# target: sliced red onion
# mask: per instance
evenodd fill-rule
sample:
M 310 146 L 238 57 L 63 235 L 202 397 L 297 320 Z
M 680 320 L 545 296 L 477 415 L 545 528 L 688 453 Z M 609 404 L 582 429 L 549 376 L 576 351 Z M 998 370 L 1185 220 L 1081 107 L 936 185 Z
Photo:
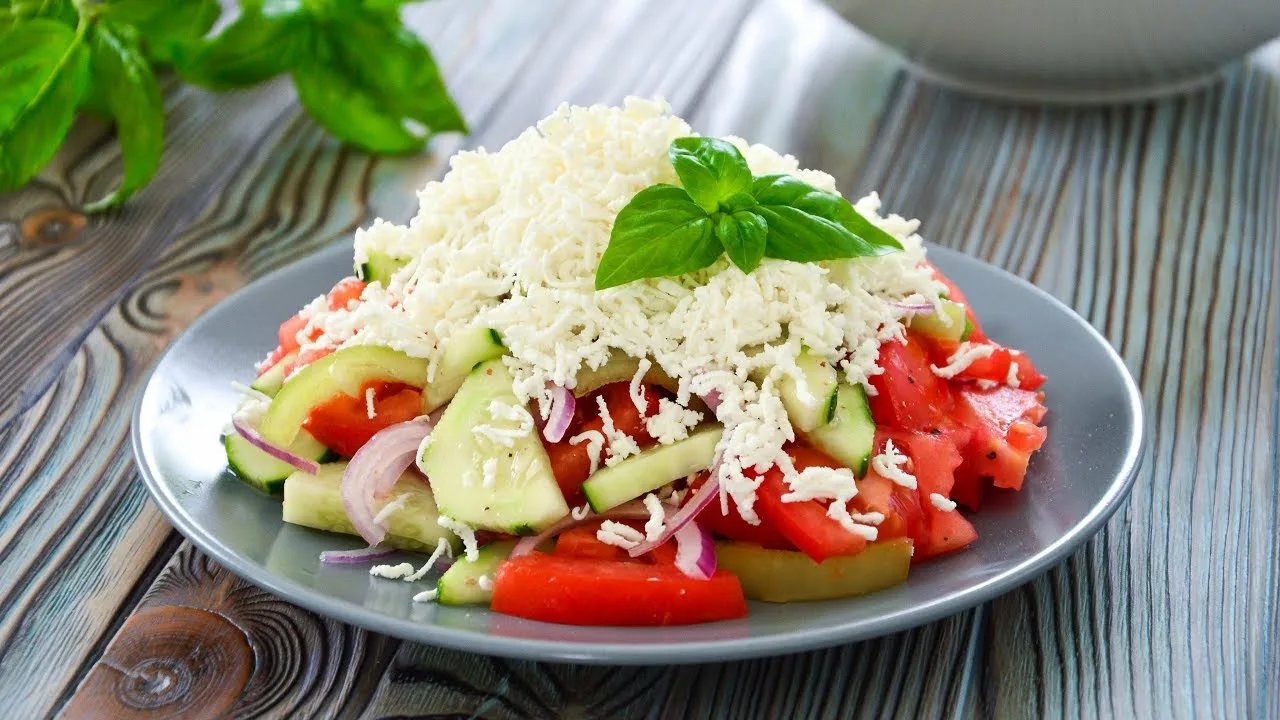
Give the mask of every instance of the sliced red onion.
M 714 543 L 709 532 L 694 521 L 686 523 L 673 534 L 678 545 L 674 563 L 684 574 L 694 579 L 707 580 L 715 573 L 717 565 Z
M 416 452 L 423 439 L 432 431 L 433 423 L 429 420 L 416 419 L 387 427 L 375 434 L 351 459 L 341 481 L 341 495 L 344 508 L 355 529 L 371 545 L 376 545 L 385 537 L 386 527 L 374 521 L 373 501 L 388 494 L 398 478 L 413 464 Z
M 702 400 L 714 414 L 717 410 L 722 401 L 721 395 L 718 390 L 713 389 L 701 395 Z
M 661 545 L 679 532 L 685 525 L 690 524 L 699 513 L 718 497 L 719 491 L 718 473 L 713 471 L 708 479 L 695 493 L 688 503 L 683 506 L 667 520 L 665 529 L 662 534 L 653 540 L 640 544 L 628 551 L 631 557 L 637 557 L 646 553 Z M 713 465 L 713 470 L 718 470 L 719 460 Z
M 550 388 L 552 399 L 548 418 L 542 434 L 548 442 L 556 443 L 562 440 L 572 421 L 576 407 L 576 400 L 572 392 L 563 386 L 556 385 Z
M 929 303 L 908 303 L 893 301 L 886 301 L 886 304 L 902 310 L 919 314 L 928 314 L 934 312 L 935 308 L 933 304 Z
M 510 554 L 512 558 L 528 554 L 545 541 L 571 528 L 592 520 L 605 519 L 646 519 L 650 517 L 649 511 L 638 501 L 631 501 L 599 515 L 590 512 L 581 519 L 576 518 L 571 514 L 566 516 L 536 536 L 528 536 L 521 539 L 514 547 Z
M 320 553 L 320 562 L 327 564 L 354 564 L 368 562 L 388 556 L 394 553 L 395 549 L 387 546 L 379 545 L 375 545 L 352 550 L 338 550 L 324 551 Z
M 253 446 L 274 458 L 310 474 L 315 474 L 319 469 L 319 464 L 314 461 L 304 458 L 266 440 L 247 422 L 233 415 L 232 423 L 234 430 Z

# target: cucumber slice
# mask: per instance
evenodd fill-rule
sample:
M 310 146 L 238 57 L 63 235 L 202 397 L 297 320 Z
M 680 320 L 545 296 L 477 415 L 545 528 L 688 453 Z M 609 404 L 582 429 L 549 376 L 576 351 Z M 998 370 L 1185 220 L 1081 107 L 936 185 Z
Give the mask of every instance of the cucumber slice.
M 864 389 L 861 385 L 841 384 L 838 389 L 833 421 L 806 434 L 806 438 L 812 445 L 853 470 L 856 476 L 861 477 L 866 474 L 874 444 L 875 426 Z
M 621 382 L 630 382 L 639 370 L 639 360 L 617 350 L 605 364 L 594 370 L 585 367 L 579 371 L 573 392 L 576 397 L 583 397 L 606 385 Z M 660 386 L 674 393 L 678 393 L 679 383 L 658 366 L 654 364 L 643 378 L 644 382 Z
M 297 357 L 297 351 L 284 356 L 269 369 L 253 381 L 249 387 L 271 397 L 276 395 L 284 383 L 286 369 Z
M 960 341 L 972 327 L 967 318 L 966 308 L 963 304 L 943 299 L 940 303 L 940 309 L 933 313 L 912 316 L 907 324 L 910 328 L 930 337 L 950 341 Z
M 499 566 L 509 555 L 516 543 L 512 541 L 503 541 L 489 544 L 479 549 L 478 556 L 474 562 L 461 557 L 441 576 L 437 583 L 437 602 L 442 605 L 456 606 L 461 605 L 489 604 L 492 598 L 492 589 L 486 589 L 480 585 L 480 578 L 487 575 L 491 581 Z
M 272 494 L 279 494 L 287 477 L 298 471 L 295 467 L 277 459 L 256 447 L 238 433 L 232 432 L 226 435 L 224 444 L 227 455 L 229 469 L 242 481 L 262 491 Z M 288 448 L 292 453 L 311 460 L 321 461 L 331 454 L 328 449 L 308 433 L 303 430 Z
M 385 287 L 394 273 L 408 263 L 407 259 L 396 258 L 384 253 L 376 251 L 367 252 L 367 259 L 364 264 L 355 266 L 355 272 L 358 278 L 369 283 L 378 282 Z
M 471 328 L 457 332 L 445 348 L 436 370 L 435 377 L 424 390 L 424 413 L 428 413 L 450 401 L 473 369 L 480 363 L 501 356 L 506 350 L 499 334 L 494 330 L 483 328 Z
M 802 350 L 796 361 L 805 381 L 806 396 L 792 375 L 784 375 L 778 384 L 778 392 L 793 427 L 802 432 L 808 432 L 831 422 L 835 408 L 838 377 L 835 367 L 828 361 Z M 755 381 L 760 382 L 764 375 L 762 370 L 752 374 Z
M 275 444 L 285 446 L 293 442 L 312 408 L 339 393 L 356 396 L 363 385 L 371 381 L 384 381 L 402 383 L 417 387 L 426 385 L 427 361 L 386 347 L 370 346 L 351 346 L 339 350 L 308 365 L 292 375 L 275 396 L 261 424 L 261 432 L 264 438 Z
M 710 467 L 714 459 L 715 449 L 723 433 L 722 427 L 714 426 L 695 432 L 685 439 L 668 445 L 656 445 L 611 467 L 602 467 L 583 484 L 583 491 L 595 512 L 602 512 L 662 487 L 671 482 Z
M 515 534 L 532 534 L 544 529 L 569 513 L 536 427 L 525 436 L 514 438 L 511 448 L 472 432 L 478 425 L 511 424 L 507 421 L 495 421 L 490 412 L 491 403 L 519 404 L 512 389 L 513 378 L 500 359 L 492 359 L 477 366 L 468 376 L 442 415 L 432 434 L 432 440 L 419 459 L 419 466 L 427 476 L 442 514 L 475 528 Z M 485 461 L 496 460 L 492 483 L 486 488 L 483 483 Z
M 342 476 L 347 466 L 346 461 L 324 464 L 315 476 L 296 470 L 284 482 L 283 519 L 287 522 L 326 531 L 353 535 L 357 534 L 343 507 L 340 490 Z M 457 549 L 460 545 L 452 533 L 439 526 L 437 508 L 428 486 L 411 473 L 404 473 L 388 495 L 388 502 L 404 494 L 408 498 L 384 520 L 389 533 L 384 542 L 398 548 L 428 552 L 433 551 L 442 537 Z

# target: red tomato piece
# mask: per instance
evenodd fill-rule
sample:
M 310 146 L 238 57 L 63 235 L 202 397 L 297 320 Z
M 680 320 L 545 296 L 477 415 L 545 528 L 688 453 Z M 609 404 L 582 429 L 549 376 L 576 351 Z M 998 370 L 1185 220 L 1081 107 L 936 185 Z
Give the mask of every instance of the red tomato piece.
M 330 347 L 311 347 L 299 353 L 299 354 L 285 369 L 285 377 L 288 377 L 300 369 L 326 356 L 335 352 L 336 348 Z
M 1002 386 L 989 390 L 963 388 L 957 394 L 957 404 L 954 417 L 956 421 L 972 430 L 974 436 L 965 450 L 965 473 L 980 478 L 989 478 L 995 487 L 1021 489 L 1031 454 L 1042 446 L 1048 430 L 1038 426 L 1046 411 L 1041 393 Z
M 797 548 L 818 563 L 832 556 L 857 554 L 866 548 L 867 539 L 849 531 L 838 522 L 827 515 L 827 507 L 819 501 L 783 502 L 782 497 L 791 491 L 781 470 L 775 466 L 765 472 L 757 489 L 755 507 L 762 520 L 774 528 Z M 802 446 L 794 446 L 786 450 L 798 471 L 813 466 L 840 467 L 837 463 L 816 450 Z
M 410 420 L 421 414 L 421 390 L 402 384 L 375 382 L 364 386 L 360 397 L 340 394 L 312 409 L 303 425 L 321 443 L 342 456 L 351 457 L 375 434 L 385 427 Z M 375 416 L 370 419 L 364 391 L 373 387 Z
M 763 521 L 756 525 L 749 524 L 741 516 L 733 502 L 729 502 L 728 514 L 722 514 L 719 500 L 715 500 L 698 514 L 696 519 L 699 524 L 714 534 L 730 540 L 757 544 L 767 549 L 796 550 L 796 547 L 771 525 Z M 704 471 L 696 477 L 691 487 L 700 488 L 709 474 Z M 685 505 L 693 499 L 693 493 L 688 493 L 685 499 Z
M 604 424 L 599 412 L 597 397 L 602 397 L 616 428 L 634 438 L 642 450 L 656 442 L 648 432 L 644 420 L 657 413 L 662 391 L 654 386 L 642 385 L 646 410 L 643 418 L 629 395 L 629 383 L 613 383 L 577 401 L 574 419 L 562 440 L 557 443 L 544 443 L 557 482 L 568 503 L 575 506 L 584 500 L 581 488 L 590 475 L 591 463 L 587 442 L 571 445 L 569 439 L 591 430 L 602 432 Z M 608 447 L 607 437 L 600 453 L 602 458 Z
M 745 617 L 748 610 L 741 586 L 735 575 L 719 570 L 709 580 L 695 580 L 671 566 L 550 555 L 535 552 L 502 563 L 496 574 L 491 605 L 493 610 L 515 616 L 552 623 L 605 626 L 659 626 L 684 625 Z
M 601 522 L 589 522 L 564 531 L 557 537 L 553 555 L 561 556 L 620 561 L 630 560 L 628 553 L 619 547 L 602 542 L 596 537 Z
M 914 543 L 923 542 L 927 531 L 924 514 L 916 491 L 899 485 L 870 469 L 865 477 L 858 481 L 859 492 L 852 502 L 859 513 L 879 512 L 886 517 L 877 528 L 879 541 L 904 537 L 912 539 Z
M 277 346 L 264 360 L 260 365 L 257 374 L 260 377 L 281 361 L 288 353 L 284 348 Z
M 870 382 L 878 394 L 868 397 L 873 418 L 878 426 L 922 430 L 936 426 L 953 404 L 950 389 L 946 381 L 934 375 L 930 368 L 930 361 L 923 344 L 914 334 L 908 334 L 908 344 L 891 341 L 880 345 L 878 364 L 885 372 L 871 377 Z
M 940 509 L 933 504 L 931 497 L 935 493 L 949 499 L 953 490 L 955 470 L 962 464 L 962 456 L 959 450 L 949 438 L 941 434 L 911 432 L 913 433 L 887 433 L 912 461 L 912 471 L 917 480 L 919 504 L 928 531 L 916 544 L 912 562 L 919 562 L 964 547 L 978 537 L 976 531 L 957 511 Z
M 327 298 L 329 310 L 346 309 L 352 300 L 359 300 L 368 283 L 366 283 L 354 277 L 348 277 L 336 284 L 328 294 Z

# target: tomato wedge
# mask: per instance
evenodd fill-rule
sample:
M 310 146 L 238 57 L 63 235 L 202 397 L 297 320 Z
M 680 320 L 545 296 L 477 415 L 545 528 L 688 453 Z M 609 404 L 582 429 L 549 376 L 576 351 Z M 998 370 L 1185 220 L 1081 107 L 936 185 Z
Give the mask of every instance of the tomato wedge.
M 1048 431 L 1038 425 L 1046 413 L 1040 393 L 1002 386 L 988 390 L 965 388 L 958 391 L 954 420 L 973 431 L 973 437 L 964 452 L 964 474 L 989 479 L 993 485 L 1001 488 L 1020 489 L 1024 480 L 1031 454 L 1042 446 Z
M 694 580 L 672 566 L 551 555 L 535 552 L 502 563 L 495 575 L 491 608 L 498 612 L 540 621 L 575 625 L 644 626 L 684 625 L 745 617 L 748 611 L 739 579 L 724 570 L 718 571 L 708 580 Z
M 977 538 L 977 533 L 967 519 L 954 510 L 944 510 L 934 505 L 930 496 L 937 494 L 949 499 L 952 493 L 956 470 L 962 463 L 961 452 L 950 439 L 940 434 L 908 432 L 904 433 L 888 433 L 912 460 L 912 470 L 917 480 L 919 505 L 925 520 L 925 533 L 917 541 L 912 561 L 914 563 L 965 547 Z
M 366 384 L 359 398 L 341 393 L 312 409 L 303 425 L 322 444 L 341 455 L 351 457 L 375 434 L 385 427 L 413 419 L 421 414 L 421 391 L 408 385 L 380 382 Z M 374 416 L 370 418 L 364 392 L 371 387 L 374 391 Z
M 925 344 L 914 334 L 909 333 L 907 344 L 890 341 L 880 345 L 878 364 L 885 372 L 871 377 L 870 383 L 877 393 L 868 398 L 871 411 L 877 426 L 921 430 L 936 426 L 952 405 L 951 391 L 946 381 L 932 373 Z
M 763 521 L 774 528 L 797 548 L 818 563 L 832 556 L 857 554 L 866 548 L 867 541 L 864 537 L 850 532 L 838 522 L 827 515 L 827 506 L 818 501 L 784 502 L 782 498 L 790 489 L 781 470 L 775 466 L 764 473 L 756 493 L 756 509 Z M 817 450 L 803 446 L 792 446 L 786 450 L 798 471 L 811 467 L 841 467 L 836 462 Z
M 728 514 L 722 514 L 719 501 L 714 501 L 697 515 L 697 522 L 703 527 L 714 534 L 727 539 L 756 544 L 768 549 L 795 550 L 795 546 L 773 526 L 763 521 L 757 525 L 751 525 L 742 518 L 733 502 L 729 502 Z M 690 487 L 699 489 L 709 475 L 704 471 L 697 476 Z M 685 499 L 686 504 L 692 500 L 694 494 L 688 493 Z

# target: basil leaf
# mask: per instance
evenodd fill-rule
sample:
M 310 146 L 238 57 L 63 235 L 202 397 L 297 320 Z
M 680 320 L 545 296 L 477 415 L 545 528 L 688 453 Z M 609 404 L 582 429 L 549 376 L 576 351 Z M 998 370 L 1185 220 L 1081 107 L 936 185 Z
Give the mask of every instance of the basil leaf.
M 759 265 L 765 254 L 768 231 L 767 221 L 761 216 L 751 211 L 739 211 L 732 213 L 717 213 L 716 228 L 716 235 L 731 261 L 745 273 L 750 273 Z
M 152 69 L 143 57 L 134 33 L 103 20 L 94 29 L 90 42 L 93 82 L 106 109 L 114 121 L 123 159 L 123 176 L 119 188 L 107 196 L 86 206 L 86 212 L 95 212 L 119 205 L 153 177 L 158 167 L 164 144 L 164 108 L 161 93 Z
M 68 132 L 88 79 L 89 61 L 83 44 L 84 36 L 58 21 L 37 18 L 13 27 L 0 36 L 0 191 L 15 189 L 30 180 L 52 157 Z
M 835 224 L 847 231 L 853 239 L 844 238 L 839 244 L 825 250 L 806 246 L 798 239 L 778 239 L 777 246 L 791 248 L 797 257 L 769 253 L 770 257 L 802 261 L 826 260 L 847 257 L 874 256 L 902 250 L 902 246 L 895 238 L 860 215 L 846 199 L 841 196 L 819 190 L 790 175 L 770 175 L 756 178 L 753 184 L 753 194 L 761 206 L 789 207 L 799 211 L 801 215 Z M 773 224 L 770 220 L 772 245 Z M 833 252 L 846 252 L 847 254 L 828 254 Z
M 344 73 L 375 99 L 386 112 L 415 121 L 425 127 L 428 133 L 455 131 L 467 132 L 466 122 L 450 97 L 443 79 L 430 51 L 414 34 L 398 24 L 392 25 L 368 13 L 345 18 L 337 32 L 327 35 L 334 49 L 335 57 Z
M 714 233 L 712 220 L 684 189 L 672 185 L 660 184 L 640 190 L 620 212 L 615 220 L 608 245 L 600 261 L 595 280 L 596 289 L 601 290 L 644 278 L 679 275 L 709 266 L 719 258 L 723 250 Z
M 311 56 L 314 28 L 310 18 L 300 4 L 286 0 L 269 0 L 262 3 L 243 2 L 241 15 L 214 37 L 201 43 L 173 48 L 173 61 L 185 81 L 215 90 L 224 90 L 252 86 L 289 70 Z
M 300 102 L 310 115 L 331 133 L 344 142 L 376 153 L 399 154 L 417 151 L 423 146 L 425 139 L 410 132 L 399 117 L 384 110 L 378 99 L 372 96 L 333 65 L 318 57 L 295 68 L 292 74 Z
M 144 40 L 148 55 L 160 62 L 171 63 L 182 51 L 182 46 L 198 42 L 210 31 L 221 15 L 221 7 L 218 0 L 120 0 L 104 5 L 101 18 L 118 24 L 133 26 Z
M 752 176 L 745 159 L 737 148 L 730 143 L 716 138 L 700 137 L 683 137 L 675 140 L 670 144 L 668 155 L 683 186 L 693 200 L 708 213 L 718 210 L 722 201 L 738 193 L 751 192 Z

